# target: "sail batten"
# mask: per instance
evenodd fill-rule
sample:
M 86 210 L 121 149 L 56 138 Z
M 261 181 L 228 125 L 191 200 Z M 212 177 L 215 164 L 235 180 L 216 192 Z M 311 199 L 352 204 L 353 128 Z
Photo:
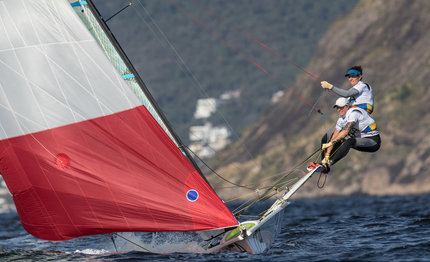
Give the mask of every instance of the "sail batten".
M 81 6 L 74 7 L 66 0 L 41 0 L 35 1 L 5 0 L 0 3 L 0 32 L 5 32 L 0 41 L 0 172 L 13 196 L 22 224 L 28 232 L 40 238 L 50 240 L 65 240 L 81 236 L 115 232 L 144 231 L 191 231 L 230 227 L 237 225 L 236 219 L 167 133 L 147 106 L 128 85 L 132 72 L 121 72 L 114 66 L 73 9 Z

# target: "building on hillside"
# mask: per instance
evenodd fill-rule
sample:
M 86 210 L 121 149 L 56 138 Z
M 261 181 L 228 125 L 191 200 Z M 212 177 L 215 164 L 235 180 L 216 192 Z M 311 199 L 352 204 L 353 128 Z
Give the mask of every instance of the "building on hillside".
M 194 114 L 194 118 L 197 119 L 205 119 L 209 118 L 212 113 L 216 112 L 217 106 L 217 100 L 214 98 L 208 98 L 204 99 L 198 99 L 197 102 L 196 110 Z
M 219 98 L 211 98 L 199 99 L 197 100 L 196 109 L 194 113 L 194 118 L 202 121 L 202 125 L 191 126 L 189 132 L 189 138 L 192 143 L 189 148 L 201 158 L 210 158 L 214 156 L 216 152 L 224 148 L 231 142 L 229 138 L 231 134 L 229 129 L 224 126 L 212 126 L 208 119 L 212 114 L 216 112 L 218 107 L 221 106 L 231 100 L 240 98 L 240 90 L 232 90 L 221 94 Z
M 203 158 L 209 158 L 215 155 L 216 152 L 222 149 L 230 143 L 229 137 L 230 133 L 228 129 L 224 126 L 213 127 L 211 123 L 207 122 L 201 126 L 194 126 L 190 127 L 189 138 L 193 143 L 190 145 L 190 149 L 200 157 Z
M 284 94 L 284 91 L 280 90 L 280 91 L 275 92 L 272 96 L 271 100 L 272 104 L 274 104 L 278 102 Z

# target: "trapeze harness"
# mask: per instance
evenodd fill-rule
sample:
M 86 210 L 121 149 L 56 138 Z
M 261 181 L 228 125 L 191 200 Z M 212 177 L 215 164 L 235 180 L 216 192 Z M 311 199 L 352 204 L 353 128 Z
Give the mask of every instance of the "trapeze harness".
M 373 103 L 373 93 L 371 87 L 366 83 L 360 82 L 352 88 L 358 90 L 361 94 L 360 96 L 354 97 L 350 97 L 349 99 L 352 104 L 351 108 L 360 108 L 364 110 L 368 113 L 370 114 L 372 113 L 374 108 Z M 365 87 L 361 86 L 364 85 Z M 359 86 L 358 88 L 356 87 Z
M 330 164 L 332 165 L 341 159 L 346 156 L 350 149 L 351 148 L 359 151 L 366 152 L 376 152 L 380 148 L 381 142 L 380 136 L 376 126 L 376 123 L 365 110 L 359 107 L 353 107 L 348 110 L 345 116 L 340 118 L 336 124 L 336 129 L 342 130 L 348 122 L 354 121 L 355 125 L 346 138 L 341 141 L 337 142 L 333 147 L 332 154 L 330 157 Z

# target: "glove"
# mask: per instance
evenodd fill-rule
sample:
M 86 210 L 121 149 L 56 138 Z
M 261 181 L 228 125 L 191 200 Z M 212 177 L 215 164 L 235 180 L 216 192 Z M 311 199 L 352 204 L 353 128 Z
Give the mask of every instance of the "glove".
M 322 148 L 320 149 L 324 150 L 334 145 L 332 144 L 334 143 L 330 142 L 328 143 L 322 144 Z
M 324 164 L 324 165 L 329 163 L 329 158 L 330 156 L 329 155 L 325 155 L 325 156 L 321 163 Z
M 322 88 L 329 89 L 330 91 L 333 87 L 334 86 L 326 81 L 322 81 L 321 84 Z

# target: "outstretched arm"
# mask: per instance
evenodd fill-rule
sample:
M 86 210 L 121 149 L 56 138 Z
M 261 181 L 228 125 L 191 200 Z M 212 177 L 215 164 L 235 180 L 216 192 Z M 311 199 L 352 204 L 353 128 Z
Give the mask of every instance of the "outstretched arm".
M 348 90 L 346 90 L 333 86 L 333 88 L 331 90 L 338 95 L 344 97 L 348 97 L 355 96 L 359 94 L 359 91 L 356 89 L 352 87 Z
M 352 87 L 348 90 L 345 90 L 334 86 L 326 81 L 322 81 L 321 84 L 322 88 L 326 89 L 331 90 L 336 94 L 342 97 L 348 97 L 355 96 L 359 94 L 359 91 L 356 89 Z

